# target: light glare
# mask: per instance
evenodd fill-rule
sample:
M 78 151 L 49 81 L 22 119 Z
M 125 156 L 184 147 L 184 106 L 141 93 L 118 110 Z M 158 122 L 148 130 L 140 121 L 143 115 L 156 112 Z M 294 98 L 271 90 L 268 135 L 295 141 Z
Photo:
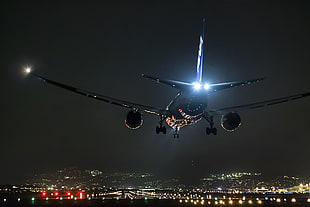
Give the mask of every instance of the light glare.
M 194 82 L 193 85 L 195 90 L 200 90 L 202 86 L 200 83 L 196 82 Z
M 31 73 L 31 68 L 30 67 L 26 67 L 25 69 L 25 73 L 27 73 L 27 74 Z
M 204 89 L 207 90 L 210 88 L 210 85 L 207 83 L 204 84 Z

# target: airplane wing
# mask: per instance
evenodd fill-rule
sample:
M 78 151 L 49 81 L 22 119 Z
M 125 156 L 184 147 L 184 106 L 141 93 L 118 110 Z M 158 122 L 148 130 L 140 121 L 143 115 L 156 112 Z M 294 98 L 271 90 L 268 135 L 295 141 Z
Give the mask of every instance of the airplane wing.
M 160 116 L 166 116 L 168 112 L 167 110 L 157 108 L 149 106 L 139 104 L 126 101 L 106 96 L 81 89 L 68 85 L 48 79 L 38 74 L 31 72 L 28 73 L 38 78 L 43 81 L 53 85 L 73 92 L 94 99 L 119 106 L 127 108 L 138 109 L 143 111 L 147 113 L 154 114 Z
M 208 113 L 219 113 L 231 111 L 236 111 L 249 109 L 253 109 L 270 106 L 273 105 L 282 103 L 290 101 L 295 100 L 309 96 L 310 96 L 310 92 L 306 92 L 308 93 L 303 93 L 285 97 L 278 98 L 270 100 L 263 101 L 249 104 L 241 105 L 230 107 L 208 111 Z

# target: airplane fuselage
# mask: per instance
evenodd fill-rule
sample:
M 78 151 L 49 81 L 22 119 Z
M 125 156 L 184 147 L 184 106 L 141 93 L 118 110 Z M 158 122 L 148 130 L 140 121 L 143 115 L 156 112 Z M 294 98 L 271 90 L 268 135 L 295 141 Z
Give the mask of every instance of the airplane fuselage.
M 177 95 L 170 103 L 167 107 L 167 110 L 171 113 L 166 119 L 166 123 L 171 127 L 174 129 L 178 129 L 184 126 L 189 125 L 196 123 L 201 120 L 201 119 L 207 108 L 207 100 L 206 95 L 202 95 L 201 93 L 189 92 L 184 92 L 182 93 L 178 93 Z

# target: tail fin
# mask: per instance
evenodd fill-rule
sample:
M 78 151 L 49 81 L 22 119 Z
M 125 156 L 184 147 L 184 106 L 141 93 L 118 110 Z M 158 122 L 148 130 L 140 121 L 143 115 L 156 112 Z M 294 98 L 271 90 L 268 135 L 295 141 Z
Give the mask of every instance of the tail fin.
M 203 19 L 202 27 L 202 31 L 200 36 L 200 40 L 198 54 L 197 65 L 196 76 L 196 80 L 197 82 L 201 82 L 202 80 L 202 72 L 203 58 L 204 42 L 204 29 L 205 19 Z

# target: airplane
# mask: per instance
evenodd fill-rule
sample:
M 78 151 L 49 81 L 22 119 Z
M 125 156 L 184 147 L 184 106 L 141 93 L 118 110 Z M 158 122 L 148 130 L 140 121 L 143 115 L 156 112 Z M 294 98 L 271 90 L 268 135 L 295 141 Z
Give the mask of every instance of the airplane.
M 125 123 L 126 126 L 131 129 L 137 129 L 141 127 L 143 123 L 142 113 L 154 114 L 159 117 L 159 126 L 156 126 L 156 132 L 157 134 L 161 133 L 166 134 L 166 127 L 162 125 L 165 123 L 174 130 L 173 138 L 179 138 L 179 131 L 182 127 L 195 124 L 203 119 L 207 121 L 209 125 L 206 129 L 206 134 L 217 134 L 217 128 L 214 127 L 213 117 L 217 115 L 221 115 L 221 127 L 227 131 L 234 131 L 241 126 L 241 119 L 238 111 L 246 109 L 254 109 L 282 103 L 306 97 L 310 95 L 310 92 L 304 93 L 253 103 L 217 109 L 208 109 L 208 96 L 211 94 L 225 89 L 257 83 L 265 79 L 264 78 L 260 78 L 242 81 L 225 82 L 215 83 L 207 83 L 202 80 L 202 71 L 204 51 L 204 30 L 205 20 L 203 20 L 201 33 L 199 39 L 199 43 L 196 73 L 196 78 L 194 82 L 188 82 L 173 80 L 168 80 L 143 74 L 141 74 L 142 77 L 157 82 L 155 83 L 163 84 L 178 90 L 176 95 L 168 104 L 165 108 L 159 108 L 131 102 L 107 96 L 92 92 L 51 80 L 32 71 L 31 67 L 25 67 L 24 69 L 26 74 L 29 74 L 40 79 L 47 83 L 90 98 L 130 109 L 126 116 Z

